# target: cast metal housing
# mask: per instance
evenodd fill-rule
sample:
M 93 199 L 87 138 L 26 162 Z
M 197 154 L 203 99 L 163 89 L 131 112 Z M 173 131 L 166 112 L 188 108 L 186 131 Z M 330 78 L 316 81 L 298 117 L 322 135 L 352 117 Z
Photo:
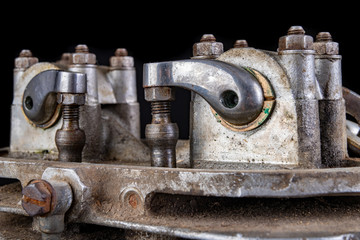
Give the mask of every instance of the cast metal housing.
M 65 53 L 60 61 L 53 63 L 39 62 L 26 50 L 16 60 L 14 75 L 14 97 L 12 105 L 10 147 L 0 153 L 0 177 L 19 180 L 8 188 L 0 187 L 0 212 L 33 217 L 33 226 L 44 239 L 71 238 L 71 226 L 78 224 L 93 224 L 109 228 L 104 229 L 118 238 L 133 239 L 218 239 L 329 238 L 359 238 L 360 203 L 358 196 L 360 191 L 359 144 L 359 123 L 346 120 L 346 112 L 359 121 L 360 95 L 342 87 L 341 62 L 337 44 L 325 33 L 320 33 L 315 41 L 299 26 L 292 26 L 284 37 L 280 37 L 278 51 L 268 51 L 251 48 L 244 40 L 236 41 L 234 47 L 224 52 L 223 47 L 212 34 L 205 34 L 199 43 L 194 43 L 192 59 L 144 64 L 143 83 L 146 101 L 152 104 L 152 121 L 145 128 L 146 139 L 140 139 L 140 111 L 136 93 L 136 82 L 133 58 L 128 56 L 126 49 L 118 49 L 110 60 L 110 66 L 96 66 L 96 56 L 84 45 L 78 45 L 73 53 Z M 175 100 L 175 90 L 178 86 L 191 91 L 189 139 L 178 139 L 180 128 L 171 120 L 171 102 Z M 64 141 L 57 135 L 57 130 L 66 136 Z M 74 137 L 81 131 L 85 136 Z M 348 148 L 356 155 L 350 157 Z M 82 147 L 68 148 L 77 144 Z

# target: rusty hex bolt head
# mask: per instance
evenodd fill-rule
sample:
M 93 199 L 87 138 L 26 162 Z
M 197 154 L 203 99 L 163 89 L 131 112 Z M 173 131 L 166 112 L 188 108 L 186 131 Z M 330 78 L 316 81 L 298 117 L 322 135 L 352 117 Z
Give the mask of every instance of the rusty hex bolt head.
M 321 32 L 316 35 L 316 40 L 314 43 L 314 49 L 318 55 L 335 55 L 339 54 L 339 45 L 337 42 L 333 42 L 331 34 L 328 32 Z
M 220 42 L 216 42 L 216 38 L 211 34 L 204 34 L 200 40 L 200 42 L 194 44 L 193 47 L 193 55 L 196 59 L 196 57 L 205 58 L 215 58 L 219 56 L 219 55 L 223 53 L 223 44 Z
M 313 39 L 310 35 L 305 35 L 305 33 L 304 29 L 300 26 L 293 26 L 288 30 L 288 34 L 286 36 L 280 37 L 278 51 L 291 50 L 313 50 Z
M 37 63 L 38 63 L 38 58 L 34 57 L 33 56 L 31 51 L 27 49 L 24 49 L 20 52 L 19 57 L 18 56 L 15 60 L 15 68 L 20 69 L 24 69 L 28 68 L 33 65 Z
M 89 53 L 89 50 L 86 44 L 80 44 L 75 47 L 75 53 L 72 53 L 69 62 L 69 64 L 79 64 L 83 65 L 88 64 L 96 64 L 96 55 L 92 53 Z
M 110 59 L 110 65 L 111 67 L 120 68 L 130 68 L 134 67 L 134 61 L 133 57 L 129 56 L 127 50 L 124 48 L 118 48 Z
M 27 185 L 22 191 L 23 196 L 22 199 L 22 205 L 23 209 L 27 212 L 29 216 L 33 217 L 34 216 L 42 216 L 47 214 L 51 212 L 52 208 L 52 204 L 53 194 L 54 191 L 51 185 L 47 182 L 43 180 L 34 180 Z

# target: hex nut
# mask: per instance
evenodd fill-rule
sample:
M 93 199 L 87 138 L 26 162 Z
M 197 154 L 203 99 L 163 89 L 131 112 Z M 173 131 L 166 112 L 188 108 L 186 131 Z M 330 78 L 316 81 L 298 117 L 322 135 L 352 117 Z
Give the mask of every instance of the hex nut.
M 96 64 L 96 55 L 92 53 L 83 53 L 79 52 L 81 53 L 72 53 L 69 62 L 71 64 Z
M 339 53 L 339 44 L 336 42 L 334 42 L 333 43 L 331 34 L 328 32 L 319 32 L 316 37 L 316 41 L 314 43 L 314 49 L 318 55 L 338 55 Z
M 85 94 L 79 94 L 63 93 L 59 93 L 57 96 L 57 101 L 59 104 L 68 105 L 84 105 L 85 103 Z
M 316 54 L 323 55 L 338 55 L 339 53 L 339 44 L 336 42 L 315 42 L 314 45 L 314 49 L 316 52 Z
M 175 89 L 174 89 L 170 87 L 148 87 L 144 89 L 145 100 L 149 102 L 158 101 L 174 101 L 175 99 Z
M 133 57 L 129 56 L 112 56 L 110 59 L 110 66 L 116 68 L 133 68 L 134 66 L 134 61 Z
M 80 44 L 75 47 L 75 53 L 73 53 L 70 55 L 69 64 L 96 64 L 96 55 L 92 53 L 89 53 L 89 50 L 86 44 Z
M 114 54 L 115 55 L 110 58 L 110 66 L 114 68 L 125 68 L 125 69 L 134 67 L 134 61 L 133 57 L 129 56 L 126 48 L 117 48 Z
M 312 37 L 308 35 L 286 35 L 288 36 L 284 36 L 279 39 L 279 46 L 278 50 L 280 51 L 287 50 L 313 50 L 313 37 Z
M 278 51 L 291 50 L 313 50 L 313 37 L 309 36 L 310 35 L 305 35 L 305 32 L 301 26 L 293 26 L 288 30 L 288 34 L 285 36 L 280 37 L 279 42 Z
M 30 50 L 26 49 L 25 49 L 20 52 L 19 57 L 15 58 L 15 68 L 20 69 L 24 69 L 28 68 L 33 65 L 39 62 L 38 59 L 39 58 L 33 57 L 33 56 Z
M 193 55 L 195 58 L 198 57 L 215 58 L 222 54 L 224 50 L 223 49 L 223 44 L 220 42 L 216 42 L 216 41 L 215 37 L 211 34 L 204 34 L 201 39 L 200 42 L 194 44 L 193 47 Z

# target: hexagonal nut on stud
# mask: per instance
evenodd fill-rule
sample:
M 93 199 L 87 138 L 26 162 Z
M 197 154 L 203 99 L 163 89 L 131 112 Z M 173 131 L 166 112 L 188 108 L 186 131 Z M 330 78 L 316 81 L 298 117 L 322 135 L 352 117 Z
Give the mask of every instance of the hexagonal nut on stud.
M 339 53 L 339 45 L 337 42 L 333 42 L 331 34 L 328 32 L 321 32 L 316 35 L 316 40 L 314 43 L 314 49 L 318 55 L 338 55 Z
M 194 44 L 193 47 L 193 54 L 194 58 L 215 58 L 222 54 L 224 50 L 223 49 L 223 44 L 220 42 L 216 42 L 216 38 L 211 34 L 204 34 L 200 40 L 200 42 Z
M 85 103 L 85 94 L 81 94 L 63 93 L 59 93 L 57 96 L 57 101 L 59 104 L 68 105 L 84 105 Z
M 110 59 L 110 66 L 116 68 L 130 68 L 134 67 L 134 61 L 133 57 L 129 56 L 127 50 L 124 48 L 118 48 Z
M 71 64 L 82 64 L 80 65 L 87 64 L 96 64 L 96 55 L 92 53 L 89 53 L 89 49 L 88 49 L 87 45 L 82 44 L 75 46 L 75 53 L 72 53 L 69 62 Z
M 47 214 L 51 212 L 52 208 L 52 200 L 54 191 L 51 185 L 47 182 L 43 180 L 34 180 L 27 185 L 22 191 L 23 196 L 22 199 L 22 205 L 23 209 L 27 212 L 29 216 L 33 217 L 34 216 L 42 216 Z
M 170 87 L 148 87 L 144 89 L 145 100 L 149 102 L 158 101 L 174 101 L 175 99 L 175 89 L 174 89 Z
M 288 34 L 286 36 L 280 37 L 278 51 L 291 50 L 313 50 L 313 39 L 310 35 L 305 35 L 305 33 L 304 29 L 300 26 L 293 26 L 288 30 Z
M 27 49 L 24 49 L 20 52 L 19 57 L 18 56 L 15 60 L 15 68 L 20 69 L 24 69 L 28 68 L 33 65 L 37 63 L 38 63 L 38 58 L 34 57 L 33 56 L 31 51 Z

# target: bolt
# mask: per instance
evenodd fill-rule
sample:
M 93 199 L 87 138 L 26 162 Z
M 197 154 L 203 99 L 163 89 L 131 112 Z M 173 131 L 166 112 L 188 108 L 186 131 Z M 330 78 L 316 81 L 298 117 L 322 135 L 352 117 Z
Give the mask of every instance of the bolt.
M 84 44 L 80 44 L 75 47 L 75 53 L 72 53 L 71 56 L 69 63 L 72 64 L 82 64 L 80 65 L 87 64 L 96 64 L 96 55 L 92 53 L 89 52 L 89 48 Z
M 279 38 L 279 45 L 278 50 L 279 52 L 287 50 L 313 50 L 313 39 L 310 35 L 305 35 L 305 33 L 304 29 L 300 26 L 293 26 L 289 28 L 289 29 L 286 36 L 283 36 Z
M 33 65 L 37 63 L 38 63 L 38 58 L 34 57 L 31 51 L 27 49 L 24 49 L 20 52 L 19 57 L 18 56 L 15 60 L 15 68 L 20 69 L 24 69 L 28 68 Z
M 174 100 L 173 89 L 166 87 L 157 87 L 153 89 L 157 91 L 148 91 L 152 89 L 146 88 L 145 93 L 149 92 L 150 94 L 146 96 L 146 100 L 151 102 L 152 120 L 151 124 L 147 124 L 145 130 L 145 135 L 148 143 L 151 149 L 151 165 L 157 167 L 169 167 L 176 168 L 176 151 L 175 149 L 178 138 L 179 132 L 177 124 L 171 122 L 171 105 L 170 101 Z
M 302 26 L 291 26 L 288 31 L 287 34 L 290 35 L 304 35 L 305 33 L 305 32 Z
M 328 42 L 332 41 L 332 37 L 330 33 L 328 32 L 319 32 L 316 37 L 316 42 Z
M 223 53 L 223 44 L 219 42 L 216 42 L 216 38 L 211 34 L 205 34 L 201 37 L 200 42 L 194 44 L 193 47 L 193 54 L 194 58 L 208 58 L 212 59 L 217 57 L 221 54 Z
M 83 44 L 80 44 L 76 46 L 75 49 L 75 53 L 89 53 L 89 49 L 88 49 L 87 45 Z
M 248 46 L 248 44 L 246 40 L 236 40 L 236 42 L 234 44 L 234 48 L 247 48 Z
M 27 185 L 22 191 L 23 196 L 22 201 L 22 206 L 29 216 L 33 217 L 34 216 L 42 216 L 51 212 L 52 208 L 52 201 L 53 189 L 51 185 L 47 182 L 43 180 L 34 180 Z
M 316 40 L 314 43 L 314 50 L 315 50 L 317 55 L 338 55 L 339 53 L 339 45 L 338 43 L 333 41 L 332 38 L 331 34 L 328 32 L 319 32 L 316 36 Z
M 216 42 L 216 39 L 214 35 L 212 34 L 205 34 L 201 37 L 200 42 Z
M 79 126 L 79 106 L 85 104 L 85 94 L 76 94 L 77 98 L 73 98 L 69 97 L 68 99 L 77 101 L 67 102 L 69 104 L 65 104 L 66 99 L 67 99 L 66 95 L 74 95 L 72 94 L 66 94 L 62 93 L 63 97 L 58 98 L 58 102 L 63 105 L 63 124 L 61 128 L 57 130 L 55 140 L 59 153 L 58 160 L 68 162 L 81 162 L 82 152 L 85 145 L 85 134 L 83 130 Z M 82 100 L 78 102 L 78 98 L 82 98 Z
M 115 55 L 115 56 L 119 56 L 117 57 L 124 56 L 128 56 L 128 54 L 127 49 L 123 48 L 118 48 L 117 50 L 116 48 Z
M 116 68 L 126 69 L 128 68 L 130 69 L 134 67 L 134 61 L 133 57 L 129 56 L 128 57 L 128 53 L 127 49 L 123 48 L 118 48 L 110 59 L 110 66 Z
M 19 57 L 32 57 L 33 56 L 31 51 L 27 49 L 24 49 L 20 52 Z

